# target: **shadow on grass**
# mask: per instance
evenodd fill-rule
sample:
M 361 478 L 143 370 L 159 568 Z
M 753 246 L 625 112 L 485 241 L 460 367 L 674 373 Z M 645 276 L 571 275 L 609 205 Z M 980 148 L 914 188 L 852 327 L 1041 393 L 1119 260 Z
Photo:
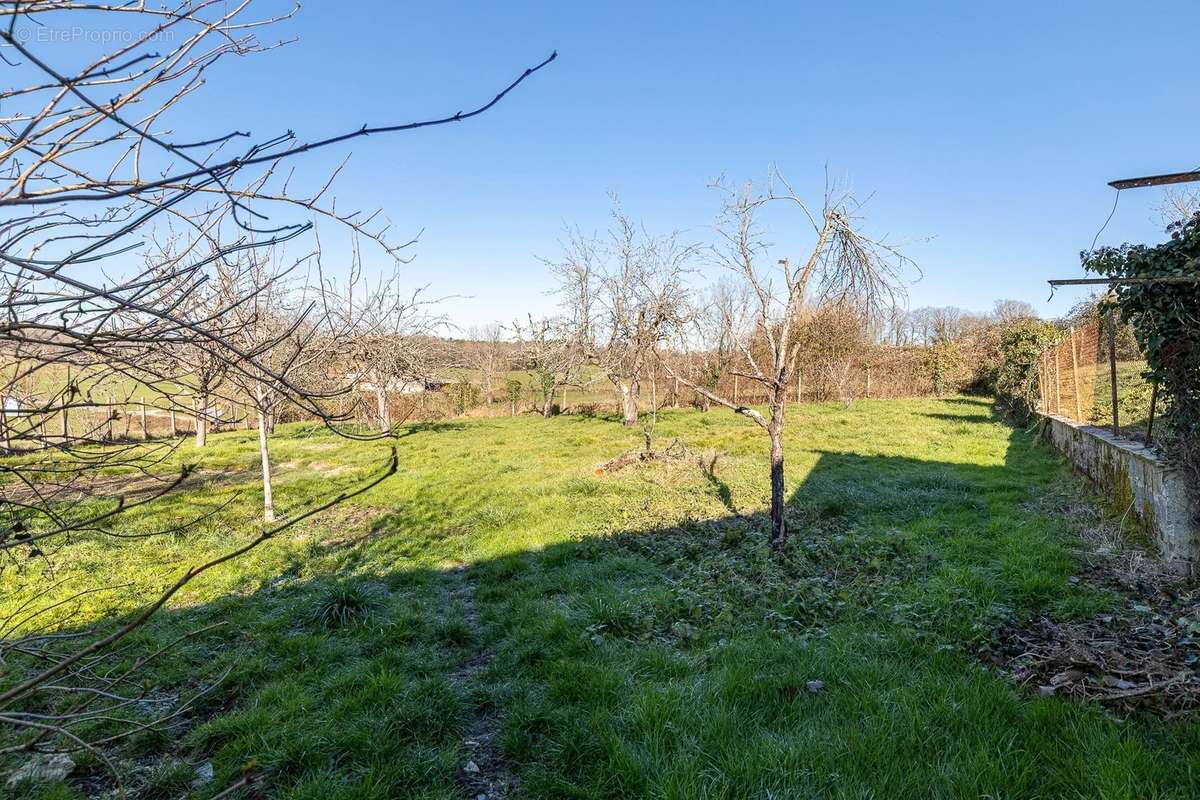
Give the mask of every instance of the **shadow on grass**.
M 991 397 L 979 396 L 977 397 L 964 397 L 938 398 L 938 402 L 959 405 L 978 407 L 986 407 L 990 408 L 994 406 L 994 401 Z
M 1170 738 L 1134 725 L 1118 725 L 1095 709 L 1017 692 L 1007 681 L 980 668 L 969 651 L 1004 616 L 1044 609 L 1081 591 L 1066 581 L 1072 567 L 1053 524 L 1029 519 L 1022 507 L 1033 484 L 1028 474 L 1050 463 L 1027 436 L 1015 435 L 1004 466 L 989 467 L 825 451 L 787 504 L 792 541 L 783 555 L 769 555 L 765 514 L 737 514 L 594 538 L 459 565 L 465 545 L 438 525 L 464 509 L 393 513 L 377 519 L 335 575 L 309 576 L 302 561 L 263 581 L 255 592 L 161 615 L 131 642 L 129 653 L 148 651 L 184 631 L 223 621 L 227 626 L 184 643 L 154 667 L 153 681 L 180 692 L 231 669 L 220 691 L 202 699 L 177 730 L 144 733 L 133 744 L 142 796 L 187 795 L 196 764 L 212 761 L 216 779 L 192 792 L 203 799 L 225 790 L 248 769 L 260 777 L 263 795 L 296 798 L 472 797 L 518 780 L 522 796 L 545 798 L 840 796 L 1096 796 L 1122 786 L 1135 796 L 1189 793 L 1198 778 L 1165 765 L 1183 763 L 1200 743 L 1195 727 L 1177 728 Z M 101 767 L 84 756 L 69 783 L 104 782 Z M 715 461 L 703 470 L 723 504 L 735 507 Z M 422 555 L 445 564 L 443 568 L 379 568 Z
M 465 423 L 452 421 L 436 420 L 405 424 L 396 434 L 396 438 L 400 439 L 423 433 L 441 433 L 463 430 L 467 427 Z
M 1000 417 L 996 413 L 980 414 L 957 414 L 935 413 L 923 413 L 922 416 L 943 421 L 970 423 L 993 423 L 1001 421 Z

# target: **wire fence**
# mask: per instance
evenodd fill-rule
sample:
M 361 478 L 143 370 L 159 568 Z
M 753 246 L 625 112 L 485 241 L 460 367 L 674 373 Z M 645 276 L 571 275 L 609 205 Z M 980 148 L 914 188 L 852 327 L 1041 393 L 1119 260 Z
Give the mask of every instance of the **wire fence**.
M 1042 352 L 1040 363 L 1041 407 L 1045 413 L 1090 425 L 1108 427 L 1118 435 L 1151 441 L 1154 416 L 1158 413 L 1156 388 L 1145 376 L 1147 364 L 1130 331 L 1109 318 L 1094 320 L 1068 329 L 1058 343 Z

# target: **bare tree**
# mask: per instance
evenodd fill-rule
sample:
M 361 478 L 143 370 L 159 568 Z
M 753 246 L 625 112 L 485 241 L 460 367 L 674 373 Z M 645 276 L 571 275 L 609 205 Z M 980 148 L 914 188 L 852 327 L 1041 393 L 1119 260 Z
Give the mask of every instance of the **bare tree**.
M 887 310 L 883 324 L 883 332 L 879 339 L 880 343 L 889 344 L 898 347 L 904 346 L 912 343 L 913 339 L 911 324 L 911 312 L 902 305 L 898 304 Z
M 677 346 L 688 355 L 684 365 L 689 378 L 708 391 L 698 396 L 701 411 L 708 412 L 712 402 L 708 395 L 716 391 L 720 382 L 730 374 L 739 356 L 738 340 L 742 333 L 736 327 L 746 316 L 749 299 L 744 287 L 724 281 L 711 286 L 705 299 L 689 313 L 689 324 L 682 329 L 683 337 Z
M 239 302 L 238 290 L 247 284 L 240 272 L 246 268 L 247 261 L 225 256 L 217 242 L 209 241 L 198 245 L 172 236 L 164 243 L 159 243 L 147 260 L 147 268 L 158 285 L 154 304 L 172 308 L 177 316 L 191 325 L 203 329 L 223 341 L 230 341 L 237 318 L 227 312 Z M 156 348 L 161 366 L 160 373 L 174 376 L 174 390 L 157 392 L 170 409 L 190 409 L 194 422 L 194 441 L 197 448 L 206 447 L 210 426 L 223 421 L 216 406 L 219 398 L 233 403 L 232 396 L 221 397 L 233 358 L 203 338 L 185 336 L 159 341 Z M 198 248 L 215 259 L 201 280 L 196 280 L 184 267 Z
M 465 345 L 464 355 L 467 364 L 477 372 L 485 403 L 490 406 L 493 401 L 498 379 L 508 368 L 507 350 L 504 340 L 504 329 L 500 323 L 495 322 L 480 328 L 472 328 L 468 333 L 468 341 Z
M 768 394 L 767 415 L 708 389 L 674 371 L 673 375 L 703 396 L 753 420 L 767 432 L 770 441 L 771 525 L 770 541 L 774 549 L 783 548 L 787 538 L 784 489 L 784 433 L 786 398 L 801 341 L 799 326 L 806 309 L 849 303 L 862 310 L 863 317 L 877 317 L 882 310 L 895 304 L 905 259 L 889 246 L 860 232 L 854 215 L 857 207 L 850 195 L 827 193 L 820 211 L 812 210 L 776 172 L 764 192 L 756 191 L 750 183 L 738 189 L 720 185 L 725 200 L 718 226 L 721 242 L 713 252 L 719 262 L 736 276 L 750 294 L 746 318 L 734 321 L 733 329 L 744 332 L 737 341 L 745 367 L 736 374 L 761 384 Z M 772 254 L 761 229 L 760 217 L 768 208 L 780 206 L 798 216 L 812 231 L 813 239 L 809 253 L 795 264 L 785 257 L 768 266 Z M 755 355 L 755 340 L 765 342 L 765 355 Z
M 0 376 L 0 396 L 20 404 L 4 427 L 6 448 L 23 454 L 0 465 L 0 558 L 15 571 L 30 558 L 49 559 L 79 531 L 119 541 L 122 512 L 158 499 L 181 485 L 190 471 L 164 476 L 160 467 L 172 444 L 130 446 L 109 436 L 113 409 L 105 397 L 119 382 L 134 383 L 168 405 L 177 402 L 182 384 L 202 394 L 217 388 L 197 374 L 189 350 L 212 360 L 212 375 L 259 375 L 263 384 L 314 418 L 335 425 L 325 400 L 277 369 L 275 350 L 304 327 L 286 325 L 250 350 L 229 335 L 229 322 L 266 287 L 221 293 L 221 301 L 192 303 L 242 256 L 303 239 L 315 218 L 331 219 L 401 260 L 409 241 L 392 241 L 382 215 L 335 208 L 330 192 L 336 170 L 305 191 L 286 164 L 290 159 L 360 137 L 456 123 L 484 113 L 552 58 L 524 72 L 492 99 L 471 111 L 402 124 L 366 125 L 305 141 L 289 130 L 257 140 L 235 126 L 235 110 L 211 100 L 206 117 L 222 128 L 190 131 L 176 112 L 202 93 L 220 61 L 251 56 L 276 46 L 257 37 L 291 14 L 256 16 L 252 1 L 183 0 L 165 5 L 32 0 L 0 4 L 0 57 L 23 84 L 0 89 L 0 230 L 1 353 L 15 369 Z M 108 720 L 107 744 L 140 730 L 165 726 L 188 705 L 150 722 L 139 712 L 144 661 L 104 663 L 114 648 L 198 575 L 257 546 L 301 519 L 344 499 L 345 493 L 296 515 L 220 556 L 182 570 L 179 579 L 112 633 L 57 636 L 54 628 L 67 623 L 74 598 L 111 587 L 49 588 L 35 592 L 22 616 L 5 621 L 0 637 L 0 657 L 7 671 L 0 697 L 0 723 L 20 740 L 0 746 L 0 752 L 72 752 L 85 749 L 105 758 L 84 736 L 97 719 Z M 43 44 L 35 31 L 76 27 L 127 31 L 102 52 L 76 52 L 73 43 Z M 118 469 L 154 480 L 157 488 L 135 501 L 113 496 L 98 484 L 100 471 Z M 171 242 L 167 255 L 139 266 L 129 255 L 154 239 Z M 394 455 L 378 479 L 396 470 Z
M 327 367 L 345 347 L 345 330 L 337 326 L 340 320 L 330 313 L 327 300 L 320 296 L 323 287 L 294 283 L 290 274 L 296 268 L 316 259 L 315 253 L 307 255 L 284 267 L 273 251 L 249 251 L 241 257 L 247 265 L 239 274 L 244 284 L 230 287 L 247 301 L 234 305 L 230 315 L 236 320 L 230 336 L 241 351 L 255 354 L 252 361 L 237 364 L 228 377 L 254 408 L 258 434 L 264 520 L 275 521 L 269 441 L 279 410 L 291 398 L 305 398 L 309 403 L 341 393 Z
M 542 416 L 549 418 L 554 414 L 554 401 L 557 393 L 566 387 L 579 385 L 580 372 L 585 360 L 585 352 L 574 337 L 576 329 L 560 320 L 552 318 L 535 319 L 530 315 L 525 326 L 518 321 L 513 322 L 512 330 L 518 346 L 516 361 L 532 378 L 534 390 L 539 396 Z
M 991 317 L 994 321 L 1004 324 L 1020 319 L 1035 319 L 1039 317 L 1033 305 L 1025 301 L 1006 299 L 995 300 Z
M 1168 188 L 1164 191 L 1163 198 L 1158 210 L 1165 228 L 1188 220 L 1200 212 L 1200 190 L 1175 186 Z
M 449 326 L 446 317 L 436 311 L 438 300 L 426 298 L 426 286 L 407 291 L 403 288 L 399 271 L 370 290 L 360 285 L 357 261 L 350 278 L 341 288 L 329 282 L 322 292 L 322 299 L 330 314 L 338 320 L 337 326 L 345 340 L 342 361 L 357 391 L 371 391 L 375 398 L 374 416 L 380 433 L 390 433 L 400 420 L 392 418 L 389 394 L 396 392 L 405 392 L 415 387 L 422 391 L 434 365 L 436 336 Z
M 624 425 L 634 427 L 637 423 L 641 378 L 661 343 L 668 337 L 670 329 L 683 323 L 686 310 L 684 279 L 697 248 L 680 242 L 677 233 L 654 237 L 632 222 L 613 197 L 613 226 L 602 241 L 570 230 L 561 259 L 548 262 L 559 283 L 559 291 L 574 332 L 573 338 L 581 345 L 588 360 L 598 366 L 619 394 Z

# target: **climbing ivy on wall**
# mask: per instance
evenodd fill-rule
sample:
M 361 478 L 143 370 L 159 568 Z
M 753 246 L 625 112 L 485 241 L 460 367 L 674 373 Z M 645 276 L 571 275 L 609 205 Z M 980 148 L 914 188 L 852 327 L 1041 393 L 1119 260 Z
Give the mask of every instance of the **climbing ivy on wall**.
M 1186 470 L 1196 496 L 1200 496 L 1200 282 L 1182 282 L 1177 279 L 1200 277 L 1200 214 L 1168 228 L 1169 240 L 1157 245 L 1124 245 L 1085 252 L 1081 256 L 1085 269 L 1109 277 L 1134 278 L 1175 278 L 1175 282 L 1165 281 L 1119 284 L 1114 287 L 1111 300 L 1124 320 L 1132 324 L 1149 366 L 1149 377 L 1159 382 L 1160 394 L 1170 402 L 1170 413 L 1166 420 L 1168 433 L 1166 443 L 1169 455 Z

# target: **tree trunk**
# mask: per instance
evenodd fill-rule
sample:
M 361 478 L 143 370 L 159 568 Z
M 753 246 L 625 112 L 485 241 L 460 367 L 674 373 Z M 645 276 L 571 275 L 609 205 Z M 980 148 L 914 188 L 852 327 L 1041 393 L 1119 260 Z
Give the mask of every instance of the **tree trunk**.
M 376 393 L 377 407 L 379 427 L 381 432 L 385 433 L 389 432 L 391 427 L 386 389 L 377 384 Z
M 8 423 L 7 414 L 7 410 L 5 404 L 7 399 L 0 396 L 0 435 L 2 438 L 4 450 L 7 452 L 12 450 L 11 443 L 11 436 Z
M 638 420 L 638 407 L 637 403 L 640 386 L 638 380 L 634 379 L 628 383 L 620 382 L 619 386 L 621 397 L 623 420 L 623 425 L 627 427 L 637 426 Z
M 208 429 L 207 414 L 207 395 L 202 395 L 193 399 L 195 414 L 195 447 L 202 448 L 206 446 L 207 433 Z
M 260 455 L 264 510 L 263 516 L 265 521 L 270 522 L 275 520 L 273 502 L 271 472 L 268 445 L 268 414 L 261 409 L 263 394 L 261 388 L 256 387 L 256 392 L 260 402 L 260 407 L 258 412 L 259 450 Z
M 785 404 L 780 397 L 781 393 L 777 388 L 772 398 L 772 413 L 768 431 L 770 438 L 770 461 L 771 493 L 770 512 L 771 524 L 770 543 L 773 550 L 779 551 L 786 545 L 787 533 L 785 513 L 784 458 L 783 441 Z
M 61 423 L 62 438 L 65 441 L 69 439 L 69 407 L 74 397 L 75 393 L 72 387 L 70 364 L 66 369 L 66 387 L 64 395 Z
M 549 418 L 553 416 L 553 391 L 550 391 L 544 398 L 542 413 L 544 418 Z

